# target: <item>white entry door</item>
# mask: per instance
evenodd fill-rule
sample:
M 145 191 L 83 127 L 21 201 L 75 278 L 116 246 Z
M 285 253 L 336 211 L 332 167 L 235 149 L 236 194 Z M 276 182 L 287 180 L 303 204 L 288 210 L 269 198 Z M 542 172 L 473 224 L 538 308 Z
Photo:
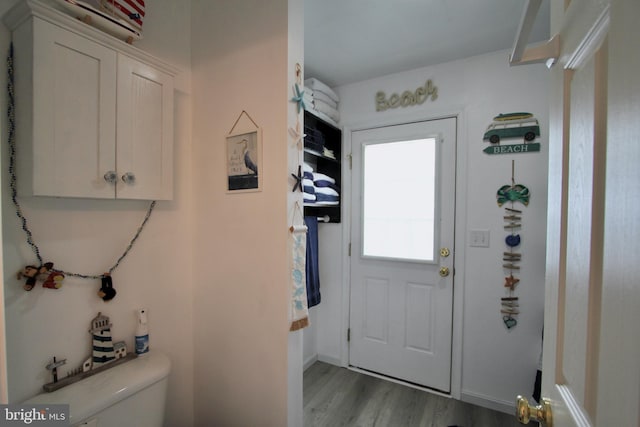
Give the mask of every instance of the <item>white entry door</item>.
M 640 144 L 640 51 L 636 45 L 639 39 L 640 2 L 633 0 L 611 2 L 591 0 L 552 2 L 552 32 L 561 34 L 562 50 L 559 60 L 552 71 L 554 88 L 550 116 L 550 148 L 545 319 L 542 396 L 548 398 L 553 427 L 578 426 L 640 426 L 640 341 L 638 331 L 640 323 L 640 268 L 637 257 L 640 252 L 640 230 L 638 224 L 640 213 Z
M 352 154 L 351 283 L 349 364 L 355 367 L 446 392 L 450 392 L 454 239 L 454 226 L 456 118 L 448 118 L 352 132 Z

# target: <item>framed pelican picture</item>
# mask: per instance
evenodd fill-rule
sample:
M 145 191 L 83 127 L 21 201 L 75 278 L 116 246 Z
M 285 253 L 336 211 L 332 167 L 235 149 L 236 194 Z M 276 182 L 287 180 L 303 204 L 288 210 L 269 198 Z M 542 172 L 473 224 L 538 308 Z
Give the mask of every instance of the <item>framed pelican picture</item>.
M 240 192 L 261 191 L 261 182 L 260 175 L 262 172 L 262 161 L 260 129 L 257 130 L 248 132 L 228 135 L 226 139 L 227 149 L 227 164 L 228 192 Z

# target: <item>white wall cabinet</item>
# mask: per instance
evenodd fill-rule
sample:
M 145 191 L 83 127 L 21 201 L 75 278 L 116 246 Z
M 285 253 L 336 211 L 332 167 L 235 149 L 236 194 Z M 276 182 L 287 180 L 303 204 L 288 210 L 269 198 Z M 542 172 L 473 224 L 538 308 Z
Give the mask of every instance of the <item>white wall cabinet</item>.
M 16 110 L 16 126 L 18 190 L 21 195 L 97 198 L 166 200 L 173 198 L 173 74 L 157 65 L 138 59 L 139 50 L 101 33 L 85 24 L 54 10 L 35 8 L 13 28 Z

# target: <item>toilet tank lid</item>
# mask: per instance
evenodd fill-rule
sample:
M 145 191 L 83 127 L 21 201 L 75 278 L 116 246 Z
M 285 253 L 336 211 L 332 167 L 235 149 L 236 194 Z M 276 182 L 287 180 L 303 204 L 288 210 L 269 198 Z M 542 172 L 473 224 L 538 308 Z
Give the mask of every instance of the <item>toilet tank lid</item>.
M 69 404 L 71 421 L 84 419 L 146 388 L 167 377 L 170 371 L 170 360 L 166 355 L 160 352 L 154 351 L 146 355 L 118 365 L 53 392 L 40 394 L 24 402 L 31 404 Z

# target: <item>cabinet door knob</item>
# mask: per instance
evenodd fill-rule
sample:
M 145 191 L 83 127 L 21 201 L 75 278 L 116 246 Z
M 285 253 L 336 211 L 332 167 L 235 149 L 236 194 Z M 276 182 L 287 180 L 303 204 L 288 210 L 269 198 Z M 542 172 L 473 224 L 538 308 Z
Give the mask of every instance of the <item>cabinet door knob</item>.
M 121 176 L 123 182 L 127 184 L 133 184 L 135 181 L 135 176 L 133 173 L 129 172 L 128 172 Z
M 115 171 L 107 171 L 104 175 L 104 180 L 108 183 L 115 183 L 117 179 L 117 175 Z

